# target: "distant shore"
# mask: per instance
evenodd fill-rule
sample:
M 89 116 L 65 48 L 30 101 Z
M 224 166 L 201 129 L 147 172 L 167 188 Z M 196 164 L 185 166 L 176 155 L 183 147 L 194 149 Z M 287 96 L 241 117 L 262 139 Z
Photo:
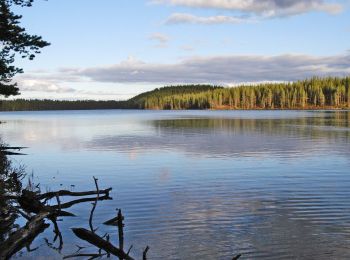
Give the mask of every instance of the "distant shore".
M 80 100 L 72 101 L 64 100 L 34 99 L 28 100 L 24 99 L 6 100 L 0 101 L 0 111 L 27 111 L 50 110 L 80 110 L 103 109 L 138 109 L 161 110 L 342 110 L 350 108 L 350 77 L 341 78 L 337 77 L 315 78 L 289 83 L 265 83 L 253 85 L 243 85 L 235 87 L 226 87 L 211 85 L 182 85 L 165 87 L 142 93 L 128 100 L 120 101 L 110 100 L 106 101 L 88 100 Z

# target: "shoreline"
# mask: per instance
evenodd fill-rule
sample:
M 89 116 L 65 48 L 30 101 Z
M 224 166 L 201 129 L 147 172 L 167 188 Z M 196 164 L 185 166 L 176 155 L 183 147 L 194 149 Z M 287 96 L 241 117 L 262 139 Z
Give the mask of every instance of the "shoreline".
M 113 110 L 123 110 L 146 111 L 350 111 L 350 107 L 348 108 L 343 108 L 321 107 L 323 108 L 317 107 L 309 107 L 307 108 L 253 108 L 246 109 L 238 108 L 240 109 L 225 108 L 195 109 L 150 109 L 128 108 L 98 108 L 76 109 L 48 109 L 42 110 L 38 109 L 26 110 L 0 110 L 0 113 L 15 112 L 34 112 L 65 111 L 95 111 L 102 110 L 100 111 Z M 0 121 L 0 124 L 5 122 Z

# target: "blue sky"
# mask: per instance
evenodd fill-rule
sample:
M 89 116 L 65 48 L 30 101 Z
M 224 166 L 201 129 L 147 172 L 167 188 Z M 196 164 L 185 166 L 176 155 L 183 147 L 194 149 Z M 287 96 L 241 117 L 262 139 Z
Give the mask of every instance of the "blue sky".
M 38 34 L 51 43 L 34 61 L 17 60 L 17 65 L 22 66 L 26 73 L 16 77 L 24 98 L 91 99 L 125 99 L 144 91 L 170 84 L 193 83 L 208 83 L 228 85 L 247 82 L 276 81 L 290 81 L 315 76 L 337 75 L 342 76 L 350 74 L 350 2 L 343 0 L 336 1 L 316 0 L 207 0 L 77 0 L 36 0 L 32 8 L 16 8 L 16 12 L 23 15 L 23 24 L 30 33 Z

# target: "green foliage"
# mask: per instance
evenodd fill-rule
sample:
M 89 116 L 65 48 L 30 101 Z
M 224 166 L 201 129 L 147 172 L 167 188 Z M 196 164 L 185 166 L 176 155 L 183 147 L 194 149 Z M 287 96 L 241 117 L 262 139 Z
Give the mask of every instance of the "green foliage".
M 0 103 L 0 111 L 26 111 L 49 110 L 77 110 L 100 109 L 108 109 L 127 108 L 127 105 L 125 101 L 96 101 L 92 100 L 76 101 L 70 101 L 48 100 L 39 100 L 37 99 L 33 100 L 18 99 L 14 100 L 2 100 Z
M 182 85 L 178 86 L 169 86 L 143 93 L 127 101 L 130 108 L 151 109 L 185 109 L 182 101 L 187 97 L 195 95 L 199 93 L 211 91 L 217 89 L 221 89 L 223 88 L 218 86 L 204 85 Z M 178 97 L 176 100 L 171 97 Z
M 159 89 L 141 94 L 128 101 L 130 107 L 134 108 L 149 109 L 296 109 L 319 108 L 331 107 L 332 108 L 341 108 L 350 107 L 350 77 L 342 78 L 333 77 L 321 78 L 314 77 L 308 80 L 299 81 L 292 83 L 270 83 L 254 85 L 247 85 L 229 88 L 206 85 L 193 85 L 170 87 Z
M 18 95 L 19 91 L 15 83 L 11 84 L 12 79 L 16 74 L 24 72 L 23 70 L 14 66 L 15 58 L 15 54 L 19 54 L 23 58 L 34 59 L 36 54 L 40 53 L 40 49 L 49 45 L 49 43 L 43 40 L 40 36 L 27 34 L 24 28 L 19 25 L 22 16 L 16 15 L 10 10 L 10 5 L 31 6 L 33 0 L 0 0 L 0 43 L 1 47 L 0 56 L 0 95 L 4 95 L 6 97 L 12 95 Z
M 79 101 L 35 100 L 26 100 L 22 99 L 12 100 L 3 100 L 0 104 L 0 110 L 5 111 L 28 110 L 51 110 L 90 109 L 166 109 L 170 110 L 183 109 L 311 109 L 334 108 L 350 108 L 350 77 L 340 78 L 333 77 L 323 78 L 315 78 L 291 83 L 280 83 L 276 84 L 270 83 L 254 85 L 249 85 L 227 88 L 217 86 L 205 85 L 187 85 L 166 87 L 143 93 L 126 101 L 95 101 L 91 100 Z

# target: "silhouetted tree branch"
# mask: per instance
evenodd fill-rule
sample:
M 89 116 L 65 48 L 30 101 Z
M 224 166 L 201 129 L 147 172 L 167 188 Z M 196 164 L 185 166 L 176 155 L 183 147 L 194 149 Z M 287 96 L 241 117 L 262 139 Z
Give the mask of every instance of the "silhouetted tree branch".
M 1 48 L 0 55 L 0 95 L 4 95 L 6 97 L 19 94 L 19 90 L 16 83 L 10 83 L 15 75 L 23 72 L 23 70 L 13 65 L 15 61 L 15 54 L 19 55 L 23 58 L 28 58 L 29 60 L 33 60 L 36 54 L 40 54 L 40 49 L 49 45 L 49 43 L 43 40 L 41 36 L 27 34 L 25 29 L 19 25 L 22 16 L 14 14 L 10 9 L 11 5 L 16 5 L 24 7 L 28 7 L 32 5 L 33 0 L 0 0 L 0 44 Z

